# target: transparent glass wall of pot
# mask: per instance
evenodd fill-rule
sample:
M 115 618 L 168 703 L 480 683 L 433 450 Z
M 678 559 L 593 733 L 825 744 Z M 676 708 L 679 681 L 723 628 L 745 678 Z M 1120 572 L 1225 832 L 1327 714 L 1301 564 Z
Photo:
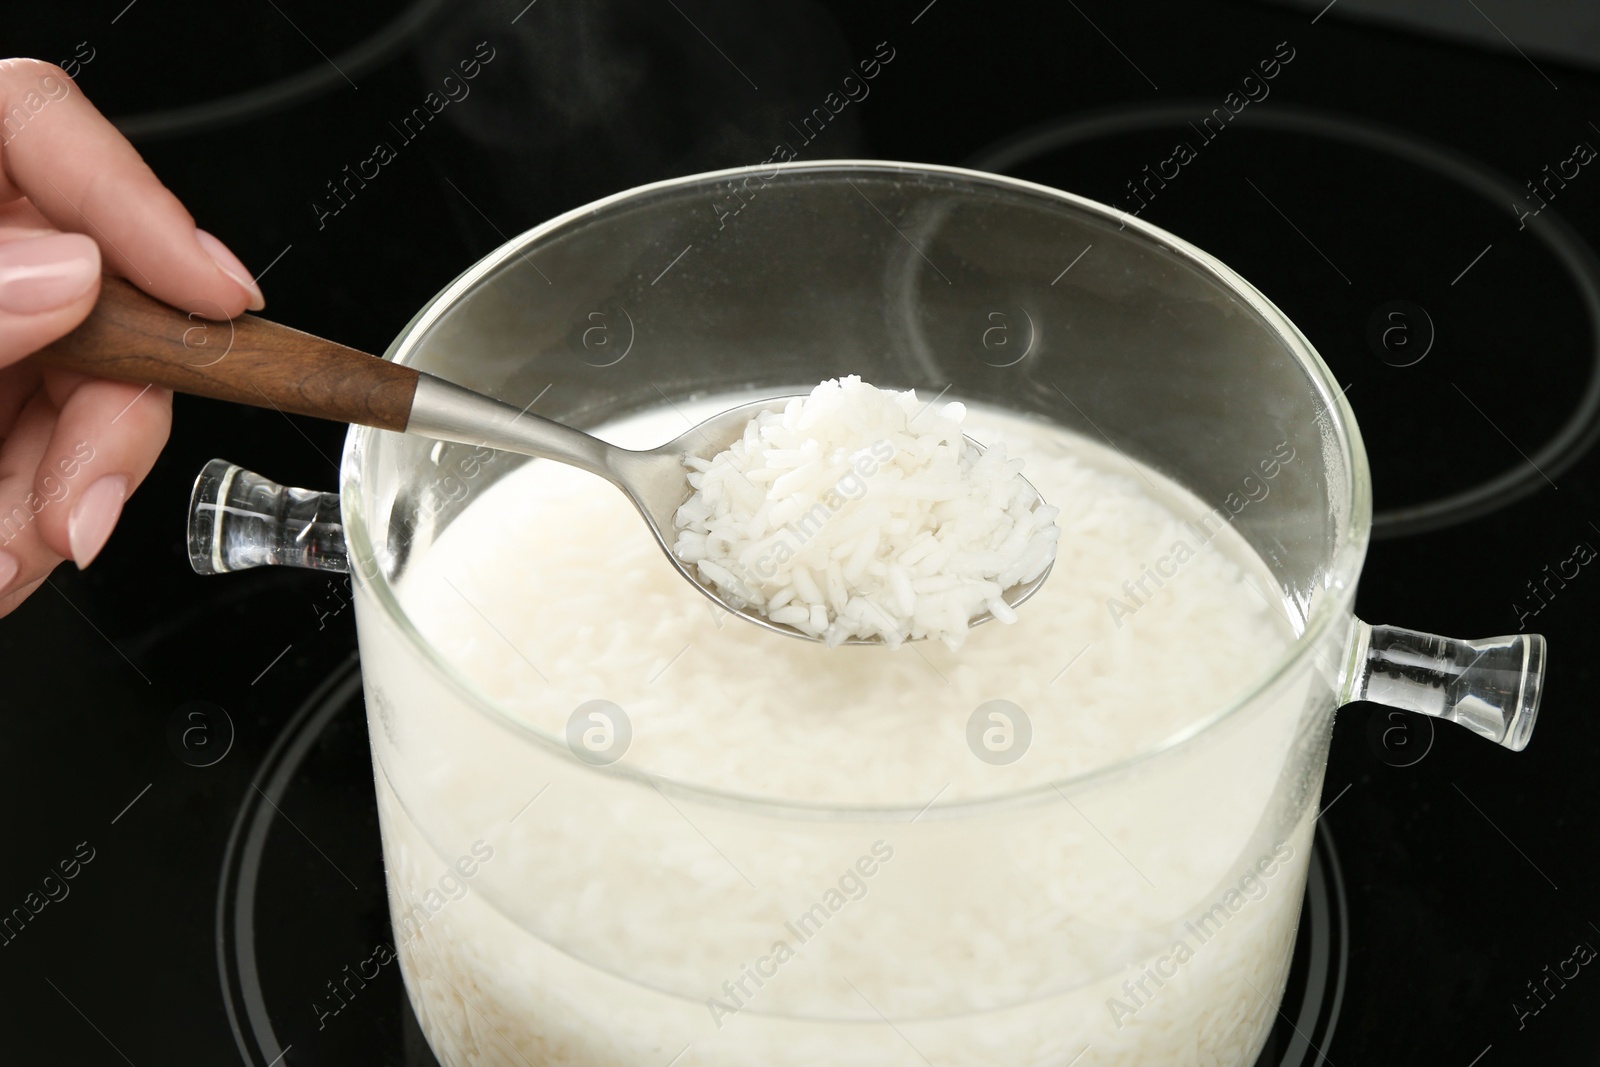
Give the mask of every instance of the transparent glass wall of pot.
M 409 990 L 436 1050 L 450 1062 L 473 1062 L 478 1041 L 559 1062 L 653 1063 L 693 1044 L 707 1062 L 900 1062 L 905 1036 L 937 1044 L 949 1062 L 980 1062 L 996 1040 L 1040 1058 L 1093 1044 L 1109 1063 L 1158 1025 L 1198 1027 L 1202 1047 L 1243 1063 L 1264 1038 L 1287 963 L 1297 905 L 1239 925 L 1207 955 L 1183 929 L 1272 855 L 1270 893 L 1299 902 L 1326 750 L 1344 627 L 1335 626 L 1217 728 L 1120 771 L 983 803 L 876 813 L 769 805 L 649 780 L 626 764 L 600 770 L 575 760 L 562 741 L 507 722 L 416 649 L 370 575 L 393 582 L 470 500 L 525 460 L 357 429 L 347 454 L 344 494 L 390 887 Z M 837 375 L 990 403 L 1104 441 L 1185 486 L 1246 537 L 1280 583 L 1274 598 L 1297 626 L 1321 596 L 1346 613 L 1352 591 L 1330 565 L 1365 490 L 1365 471 L 1347 469 L 1337 417 L 1273 319 L 1182 254 L 1116 220 L 1045 192 L 939 173 L 823 166 L 655 189 L 554 225 L 420 317 L 391 353 L 421 368 L 578 427 L 712 393 L 803 388 Z M 879 965 L 852 971 L 849 944 L 814 945 L 732 1023 L 709 1005 L 813 903 L 818 888 L 702 861 L 710 843 L 736 859 L 787 855 L 805 871 L 844 871 L 879 841 L 893 849 L 896 880 L 878 882 L 852 918 Z M 1023 981 L 989 986 L 963 973 L 971 930 L 996 913 L 1033 932 Z M 468 896 L 434 915 L 415 911 L 423 892 L 482 841 L 495 857 L 476 866 Z M 1197 950 L 1160 993 L 1130 996 L 1122 987 L 1183 937 Z M 1239 987 L 1231 1007 L 1197 1013 L 1196 983 Z M 1255 995 L 1239 985 L 1239 955 L 1268 961 L 1249 975 Z M 543 788 L 540 818 L 511 819 Z M 1019 874 L 1014 856 L 1057 855 Z M 1265 740 L 1276 760 L 1246 759 Z

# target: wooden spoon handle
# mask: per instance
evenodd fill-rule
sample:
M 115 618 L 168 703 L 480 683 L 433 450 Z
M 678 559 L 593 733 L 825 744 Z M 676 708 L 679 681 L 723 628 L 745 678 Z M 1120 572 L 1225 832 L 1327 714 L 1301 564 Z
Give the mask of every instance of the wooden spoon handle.
M 406 429 L 419 376 L 418 371 L 252 315 L 221 322 L 186 313 L 149 296 L 119 277 L 105 276 L 97 305 L 81 326 L 34 355 L 49 365 L 96 376 L 164 386 L 179 392 L 397 431 Z

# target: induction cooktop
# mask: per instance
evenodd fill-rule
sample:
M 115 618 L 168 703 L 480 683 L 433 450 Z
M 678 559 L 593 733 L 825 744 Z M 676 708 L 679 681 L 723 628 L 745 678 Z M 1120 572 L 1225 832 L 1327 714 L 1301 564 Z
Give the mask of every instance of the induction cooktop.
M 1367 3 L 979 3 L 939 0 L 864 6 L 789 0 L 753 7 L 724 0 L 632 0 L 223 5 L 180 10 L 137 0 L 84 10 L 30 8 L 7 14 L 12 51 L 62 62 L 197 216 L 236 250 L 262 282 L 273 318 L 378 352 L 431 294 L 506 237 L 586 201 L 650 180 L 771 159 L 781 144 L 798 159 L 865 157 L 963 165 L 1023 177 L 1116 205 L 1196 243 L 1240 272 L 1290 315 L 1333 369 L 1358 417 L 1372 461 L 1377 521 L 1357 605 L 1362 617 L 1460 636 L 1544 632 L 1552 652 L 1540 724 L 1519 755 L 1406 713 L 1358 703 L 1339 713 L 1289 989 L 1262 1065 L 1583 1063 L 1596 1060 L 1600 873 L 1590 846 L 1600 828 L 1590 759 L 1600 748 L 1587 690 L 1600 465 L 1600 268 L 1593 247 L 1600 217 L 1600 79 L 1584 13 L 1486 0 L 1433 20 L 1424 2 L 1391 16 Z M 289 484 L 333 489 L 343 431 L 311 420 L 180 397 L 172 442 L 91 569 L 65 568 L 0 626 L 0 802 L 8 826 L 0 911 L 44 901 L 0 941 L 6 1044 L 19 1063 L 434 1064 L 382 947 L 391 944 L 348 587 L 330 575 L 269 568 L 203 579 L 190 571 L 183 533 L 190 484 L 205 461 L 219 455 Z M 868 55 L 880 73 L 824 123 L 806 117 Z M 478 73 L 446 94 L 443 79 L 467 61 Z

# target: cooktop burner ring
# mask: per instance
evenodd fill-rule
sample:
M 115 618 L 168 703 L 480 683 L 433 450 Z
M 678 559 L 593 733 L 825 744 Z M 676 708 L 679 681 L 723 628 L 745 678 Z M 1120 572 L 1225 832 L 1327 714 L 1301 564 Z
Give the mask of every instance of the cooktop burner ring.
M 350 79 L 372 71 L 405 50 L 435 12 L 443 6 L 444 0 L 417 0 L 377 31 L 332 59 L 279 79 L 212 100 L 112 117 L 111 121 L 127 139 L 140 142 L 198 134 L 253 121 L 318 98 L 350 83 Z
M 255 1067 L 274 1067 L 287 1053 L 275 1035 L 256 965 L 254 910 L 256 882 L 270 826 L 279 813 L 278 806 L 302 761 L 327 724 L 362 691 L 358 656 L 353 652 L 299 707 L 267 751 L 234 820 L 223 855 L 215 913 L 218 969 L 228 1020 L 244 1062 Z
M 362 714 L 364 709 L 358 656 L 353 652 L 296 708 L 264 756 L 233 822 L 222 859 L 215 910 L 218 973 L 229 1023 L 243 1061 L 253 1067 L 278 1067 L 295 1044 L 284 1045 L 275 1031 L 261 973 L 255 924 L 258 881 L 269 835 L 306 757 L 341 713 Z M 1294 958 L 1280 1019 L 1255 1067 L 1314 1067 L 1324 1062 L 1342 1006 L 1349 956 L 1349 922 L 1346 893 L 1336 849 L 1326 824 L 1317 825 Z M 434 1063 L 420 1052 L 420 1035 L 407 1007 L 403 1022 L 408 1064 Z
M 1567 420 L 1525 461 L 1465 490 L 1410 505 L 1374 512 L 1372 527 L 1373 538 L 1409 536 L 1451 526 L 1491 513 L 1541 489 L 1584 455 L 1600 435 L 1600 260 L 1581 236 L 1551 208 L 1528 220 L 1526 229 L 1554 256 L 1571 278 L 1583 306 L 1590 333 L 1590 369 L 1584 388 Z M 1412 133 L 1358 117 L 1284 104 L 1245 109 L 1229 121 L 1246 128 L 1321 136 L 1389 155 L 1442 175 L 1499 206 L 1523 200 L 1523 191 L 1511 180 L 1475 158 Z M 1183 124 L 1210 110 L 1214 102 L 1193 99 L 1171 103 L 1119 106 L 1052 121 L 997 141 L 967 159 L 963 166 L 1000 173 L 1051 152 L 1103 137 Z

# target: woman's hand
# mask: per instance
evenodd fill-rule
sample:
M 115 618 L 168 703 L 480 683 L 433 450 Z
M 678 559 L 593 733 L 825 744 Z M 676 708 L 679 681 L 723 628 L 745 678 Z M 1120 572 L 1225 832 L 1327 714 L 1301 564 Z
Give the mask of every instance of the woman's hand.
M 18 606 L 64 558 L 86 567 L 104 545 L 128 495 L 146 477 L 169 433 L 171 392 L 56 370 L 25 357 L 77 327 L 97 300 L 102 271 L 114 272 L 167 303 L 212 319 L 263 307 L 261 292 L 240 261 L 218 239 L 196 227 L 193 219 L 126 141 L 58 67 L 35 59 L 0 60 L 0 419 L 0 616 Z

